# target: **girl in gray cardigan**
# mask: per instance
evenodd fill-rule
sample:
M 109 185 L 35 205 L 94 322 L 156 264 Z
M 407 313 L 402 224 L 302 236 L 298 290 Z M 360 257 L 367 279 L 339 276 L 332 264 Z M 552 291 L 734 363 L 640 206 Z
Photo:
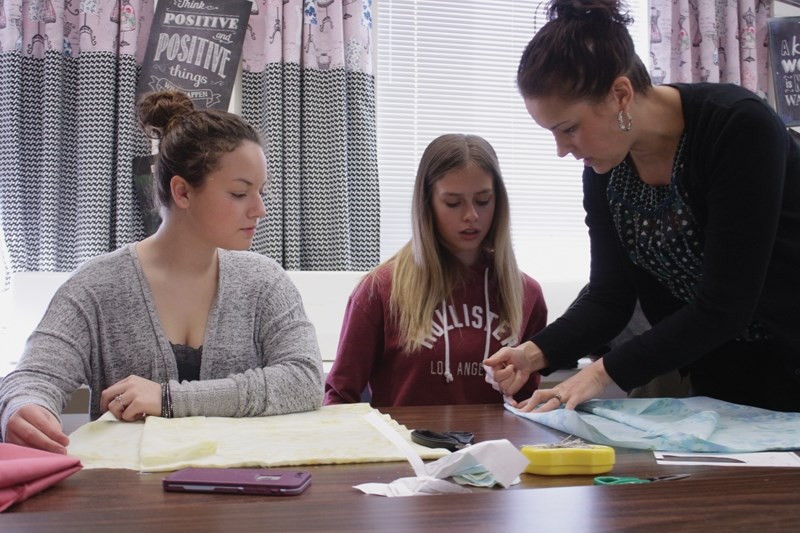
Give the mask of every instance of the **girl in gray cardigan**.
M 88 261 L 57 291 L 45 315 L 27 343 L 19 366 L 0 383 L 0 429 L 4 441 L 65 454 L 68 441 L 58 417 L 72 392 L 83 384 L 90 385 L 92 420 L 109 410 L 120 420 L 132 421 L 148 416 L 260 416 L 318 409 L 322 401 L 322 365 L 314 330 L 305 315 L 299 293 L 280 266 L 270 259 L 248 251 L 259 219 L 265 214 L 262 196 L 266 183 L 266 163 L 257 132 L 237 115 L 215 110 L 195 110 L 190 98 L 176 91 L 147 94 L 138 105 L 139 118 L 146 132 L 160 141 L 155 176 L 157 196 L 162 207 L 162 222 L 155 235 Z

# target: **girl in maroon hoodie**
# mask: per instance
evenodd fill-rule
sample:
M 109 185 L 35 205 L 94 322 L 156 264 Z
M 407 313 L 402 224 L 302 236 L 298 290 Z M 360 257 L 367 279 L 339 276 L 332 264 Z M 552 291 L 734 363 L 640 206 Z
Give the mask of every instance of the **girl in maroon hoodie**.
M 412 239 L 394 256 L 368 274 L 351 295 L 345 315 L 336 359 L 325 386 L 325 404 L 358 402 L 367 386 L 372 406 L 483 403 L 501 402 L 504 398 L 486 382 L 482 361 L 503 346 L 512 346 L 545 327 L 547 311 L 538 282 L 519 271 L 511 243 L 509 203 L 495 151 L 487 141 L 475 135 L 446 134 L 432 141 L 424 152 L 418 168 L 412 203 Z M 526 399 L 538 385 L 539 376 L 535 373 L 518 395 Z

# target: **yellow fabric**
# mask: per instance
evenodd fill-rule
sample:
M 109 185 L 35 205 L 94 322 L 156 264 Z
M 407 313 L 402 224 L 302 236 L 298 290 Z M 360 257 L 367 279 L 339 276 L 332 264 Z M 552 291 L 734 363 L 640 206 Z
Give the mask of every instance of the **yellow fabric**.
M 148 417 L 145 422 L 126 423 L 117 421 L 109 414 L 94 422 L 84 425 L 70 435 L 69 454 L 80 458 L 85 468 L 128 468 L 148 472 L 169 471 L 191 466 L 214 467 L 276 466 L 397 461 L 405 460 L 405 456 L 385 437 L 362 417 L 373 410 L 367 403 L 326 406 L 316 411 L 268 417 L 244 418 L 193 417 L 174 419 Z M 410 441 L 410 431 L 386 415 L 381 414 L 387 423 L 406 439 L 423 459 L 437 459 L 450 452 L 422 447 Z
M 84 468 L 114 468 L 139 469 L 139 452 L 143 429 L 145 424 L 141 422 L 125 423 L 119 422 L 111 413 L 107 413 L 97 421 L 85 424 L 70 434 L 70 443 L 67 451 L 68 455 L 80 458 Z

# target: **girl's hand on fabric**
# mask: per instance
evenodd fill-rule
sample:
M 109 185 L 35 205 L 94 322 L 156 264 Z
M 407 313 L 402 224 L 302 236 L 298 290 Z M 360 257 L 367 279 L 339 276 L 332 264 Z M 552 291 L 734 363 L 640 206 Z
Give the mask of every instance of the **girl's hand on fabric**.
M 504 347 L 483 362 L 486 373 L 486 382 L 491 384 L 493 388 L 503 394 L 507 400 L 525 385 L 533 372 L 547 366 L 543 353 L 534 343 L 528 341 L 516 347 Z M 509 403 L 516 406 L 513 398 Z
M 535 391 L 531 398 L 518 403 L 517 408 L 524 412 L 530 412 L 539 413 L 551 411 L 562 406 L 573 411 L 579 404 L 599 396 L 607 385 L 611 384 L 612 380 L 604 369 L 603 360 L 599 359 L 573 376 L 551 389 L 542 389 Z
M 5 442 L 20 445 L 60 454 L 66 454 L 69 439 L 63 432 L 61 424 L 57 417 L 46 408 L 33 404 L 23 406 L 12 415 L 6 427 Z
M 160 384 L 138 376 L 132 375 L 110 386 L 101 393 L 100 404 L 101 412 L 110 411 L 118 420 L 133 421 L 144 419 L 147 415 L 161 415 L 161 408 L 162 390 Z

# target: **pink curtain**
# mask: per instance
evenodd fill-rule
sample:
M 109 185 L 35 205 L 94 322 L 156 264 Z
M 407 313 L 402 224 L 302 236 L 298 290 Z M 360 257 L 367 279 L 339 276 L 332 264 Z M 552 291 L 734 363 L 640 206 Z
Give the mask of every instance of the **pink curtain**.
M 24 57 L 43 58 L 47 52 L 60 52 L 65 58 L 78 57 L 82 52 L 110 52 L 115 55 L 130 54 L 138 57 L 140 64 L 146 47 L 153 11 L 154 0 L 3 0 L 0 4 L 0 52 L 16 51 Z
M 154 0 L 0 0 L 0 222 L 7 252 L 5 268 L 7 272 L 30 270 L 71 270 L 89 258 L 143 237 L 144 228 L 134 189 L 132 165 L 134 157 L 149 154 L 151 146 L 138 130 L 133 113 L 138 69 L 145 50 L 153 14 Z M 8 278 L 0 279 L 1 290 Z
M 769 4 L 767 0 L 650 0 L 650 72 L 655 84 L 674 82 L 727 82 L 741 85 L 765 98 L 769 92 L 768 59 L 768 38 L 767 19 L 769 15 Z
M 289 270 L 367 270 L 379 262 L 380 238 L 380 208 L 375 117 L 375 82 L 372 70 L 372 0 L 254 0 L 242 55 L 242 116 L 256 124 L 268 141 L 270 181 L 266 223 L 260 225 L 252 249 L 272 257 Z
M 248 36 L 245 40 L 242 53 L 243 69 L 247 72 L 260 72 L 266 69 L 268 64 L 287 63 L 299 64 L 304 68 L 324 70 L 340 68 L 372 75 L 372 49 L 370 36 L 372 25 L 371 0 L 255 0 L 251 12 Z

